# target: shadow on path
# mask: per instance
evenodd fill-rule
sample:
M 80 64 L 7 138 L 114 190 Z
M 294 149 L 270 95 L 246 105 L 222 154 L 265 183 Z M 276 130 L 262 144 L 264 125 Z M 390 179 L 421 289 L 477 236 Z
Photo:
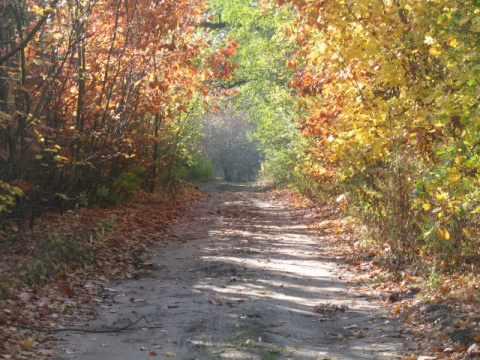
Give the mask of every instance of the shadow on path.
M 384 308 L 372 299 L 360 294 L 355 295 L 348 292 L 346 286 L 339 278 L 342 272 L 335 259 L 328 258 L 322 251 L 321 239 L 329 234 L 317 233 L 306 226 L 287 205 L 274 200 L 262 185 L 218 184 L 205 187 L 211 196 L 194 206 L 171 230 L 172 235 L 168 242 L 153 250 L 153 261 L 158 267 L 149 278 L 112 285 L 98 308 L 98 319 L 94 324 L 108 326 L 124 324 L 144 316 L 150 321 L 145 327 L 114 334 L 66 334 L 59 346 L 64 350 L 61 359 L 146 359 L 151 357 L 186 359 L 259 359 L 264 360 L 281 358 L 302 359 L 402 359 L 403 342 L 411 341 L 402 334 L 402 325 L 388 316 Z

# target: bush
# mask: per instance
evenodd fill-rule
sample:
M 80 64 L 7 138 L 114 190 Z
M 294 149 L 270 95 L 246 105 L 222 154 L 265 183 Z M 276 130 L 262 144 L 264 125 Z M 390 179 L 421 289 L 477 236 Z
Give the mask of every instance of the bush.
M 472 177 L 457 177 L 452 184 L 452 168 L 439 169 L 425 162 L 413 152 L 397 149 L 386 160 L 366 165 L 363 171 L 358 171 L 344 181 L 342 185 L 355 205 L 356 213 L 363 221 L 367 230 L 367 236 L 381 247 L 389 249 L 392 261 L 396 264 L 398 269 L 413 265 L 428 270 L 433 266 L 443 272 L 454 270 L 476 271 L 480 263 L 478 213 L 478 203 L 474 201 L 468 202 L 469 198 L 476 199 L 478 191 L 477 180 Z
M 399 268 L 408 263 L 412 262 L 422 245 L 421 226 L 422 220 L 418 211 L 412 210 L 412 196 L 415 185 L 415 175 L 421 172 L 422 164 L 414 155 L 398 149 L 396 154 L 392 153 L 388 160 L 368 164 L 363 171 L 357 173 L 343 183 L 354 202 L 357 213 L 362 219 L 366 226 L 368 236 L 384 248 L 387 246 L 391 254 L 391 259 Z
M 36 283 L 40 280 L 44 280 L 50 277 L 61 276 L 68 270 L 83 266 L 84 264 L 93 262 L 94 258 L 90 249 L 83 239 L 70 236 L 63 236 L 55 232 L 48 235 L 45 240 L 39 243 L 35 250 L 36 254 L 35 258 L 28 260 L 23 263 L 19 264 L 18 270 L 22 275 L 23 279 L 30 283 Z
M 111 187 L 104 185 L 96 188 L 95 196 L 89 200 L 93 203 L 112 205 L 128 202 L 131 198 L 136 190 L 140 189 L 140 187 L 143 181 L 142 176 L 144 172 L 144 168 L 140 166 L 136 166 L 123 173 L 113 180 Z
M 196 157 L 193 161 L 191 165 L 187 167 L 186 178 L 188 181 L 205 182 L 215 179 L 214 170 L 214 166 L 208 158 L 204 157 Z

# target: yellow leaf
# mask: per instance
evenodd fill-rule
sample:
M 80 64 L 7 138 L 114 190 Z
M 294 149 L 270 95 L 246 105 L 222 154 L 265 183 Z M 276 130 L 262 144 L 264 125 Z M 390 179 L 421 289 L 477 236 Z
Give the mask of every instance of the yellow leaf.
M 448 230 L 445 229 L 444 231 L 445 239 L 448 240 L 450 239 L 450 232 L 449 234 Z
M 166 352 L 165 355 L 169 357 L 174 357 L 177 355 L 171 352 Z
M 23 190 L 20 188 L 16 186 L 13 186 L 12 189 L 15 193 L 15 194 L 19 196 L 23 196 L 24 194 Z
M 432 56 L 437 56 L 441 54 L 441 52 L 439 48 L 439 46 L 432 46 L 429 50 L 429 54 Z
M 422 208 L 426 211 L 428 211 L 431 207 L 432 206 L 428 203 L 424 203 L 422 206 Z
M 437 200 L 447 200 L 448 196 L 448 194 L 446 192 L 440 191 L 435 195 Z
M 443 230 L 439 228 L 436 231 L 437 235 L 441 238 L 447 240 L 451 239 L 450 238 L 450 234 L 448 230 L 446 229 Z
M 436 233 L 438 237 L 443 238 L 444 238 L 444 233 L 442 229 L 438 228 L 437 230 L 436 228 Z
M 394 315 L 398 315 L 400 312 L 402 308 L 402 304 L 401 303 L 397 303 L 393 311 Z
M 462 228 L 462 231 L 465 236 L 469 239 L 471 239 L 471 234 L 466 228 Z
M 449 40 L 448 44 L 452 47 L 456 47 L 458 46 L 458 42 L 457 39 L 453 38 Z
M 40 17 L 44 15 L 45 11 L 45 10 L 36 5 L 35 4 L 32 8 L 32 11 L 36 13 Z

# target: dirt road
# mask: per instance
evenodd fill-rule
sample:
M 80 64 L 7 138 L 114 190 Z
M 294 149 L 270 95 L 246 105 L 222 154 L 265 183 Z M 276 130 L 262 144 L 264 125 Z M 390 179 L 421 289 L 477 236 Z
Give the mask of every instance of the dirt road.
M 387 315 L 386 310 L 372 298 L 347 291 L 341 267 L 334 260 L 323 255 L 321 239 L 327 235 L 313 232 L 304 224 L 301 216 L 295 215 L 287 205 L 274 199 L 260 187 L 241 185 L 226 185 L 209 188 L 210 196 L 196 205 L 172 227 L 170 240 L 152 250 L 154 270 L 148 278 L 109 285 L 96 310 L 96 320 L 89 324 L 96 328 L 109 327 L 120 328 L 140 319 L 138 323 L 124 331 L 97 333 L 69 332 L 59 336 L 60 359 L 225 359 L 254 359 L 269 360 L 285 358 L 300 359 L 402 359 L 403 345 L 410 340 L 400 334 L 402 325 Z

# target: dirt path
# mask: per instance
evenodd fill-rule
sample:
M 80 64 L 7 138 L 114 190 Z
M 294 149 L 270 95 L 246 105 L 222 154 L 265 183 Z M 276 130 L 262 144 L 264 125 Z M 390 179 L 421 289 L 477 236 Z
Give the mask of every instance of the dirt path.
M 152 261 L 157 268 L 148 278 L 111 285 L 99 301 L 96 318 L 90 325 L 97 327 L 122 327 L 144 316 L 149 324 L 142 320 L 129 330 L 118 332 L 94 333 L 70 332 L 59 336 L 60 359 L 216 359 L 258 359 L 265 360 L 281 358 L 304 359 L 400 359 L 406 338 L 400 336 L 402 325 L 387 316 L 385 309 L 374 300 L 360 294 L 351 294 L 342 280 L 342 270 L 333 260 L 323 256 L 320 238 L 326 235 L 311 232 L 302 222 L 302 218 L 294 215 L 286 205 L 275 200 L 268 194 L 252 186 L 229 186 L 210 188 L 211 196 L 193 207 L 173 228 L 170 240 L 154 250 Z

